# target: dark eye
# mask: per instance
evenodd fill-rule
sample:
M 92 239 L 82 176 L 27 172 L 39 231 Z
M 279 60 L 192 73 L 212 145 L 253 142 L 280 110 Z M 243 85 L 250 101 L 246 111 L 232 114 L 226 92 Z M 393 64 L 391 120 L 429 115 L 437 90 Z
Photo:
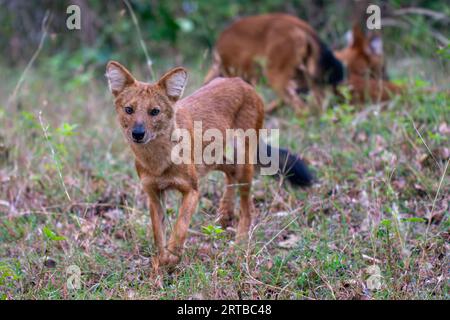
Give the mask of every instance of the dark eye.
M 128 106 L 126 107 L 125 108 L 125 112 L 128 114 L 132 114 L 134 111 L 132 107 Z
M 154 108 L 149 111 L 149 115 L 154 116 L 158 115 L 160 111 L 158 108 Z

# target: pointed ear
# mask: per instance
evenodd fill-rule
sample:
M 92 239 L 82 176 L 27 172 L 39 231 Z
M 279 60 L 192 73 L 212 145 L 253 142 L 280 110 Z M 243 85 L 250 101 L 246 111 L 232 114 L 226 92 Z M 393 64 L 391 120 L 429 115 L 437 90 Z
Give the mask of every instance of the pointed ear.
M 344 36 L 347 46 L 347 47 L 351 47 L 353 43 L 353 34 L 352 30 L 348 30 L 345 34 Z
M 373 34 L 370 38 L 369 42 L 369 46 L 373 54 L 380 55 L 384 54 L 383 53 L 383 42 L 380 34 Z
M 173 69 L 168 72 L 158 81 L 158 85 L 165 90 L 166 95 L 174 102 L 181 98 L 185 88 L 187 81 L 188 75 L 187 77 L 187 72 L 183 67 L 179 67 Z
M 119 63 L 115 61 L 111 61 L 107 63 L 106 72 L 106 77 L 107 77 L 110 90 L 114 96 L 118 96 L 125 88 L 132 84 L 136 82 L 136 81 L 129 71 Z
M 358 23 L 356 23 L 353 25 L 352 32 L 352 47 L 355 47 L 364 48 L 365 42 L 365 37 L 364 33 Z

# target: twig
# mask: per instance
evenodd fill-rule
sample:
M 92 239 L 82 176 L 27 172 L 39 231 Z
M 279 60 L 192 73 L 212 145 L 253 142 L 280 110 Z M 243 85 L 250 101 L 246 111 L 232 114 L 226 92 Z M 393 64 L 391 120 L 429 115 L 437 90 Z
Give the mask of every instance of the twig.
M 155 75 L 152 66 L 153 63 L 149 56 L 146 46 L 144 42 L 138 22 L 138 21 L 134 12 L 128 0 L 123 0 L 129 11 L 132 18 L 132 20 L 137 30 L 137 35 L 139 39 L 140 44 L 146 58 L 146 63 L 148 68 L 150 72 L 151 79 L 149 80 L 153 80 L 155 79 Z
M 416 132 L 420 138 L 423 144 L 424 144 L 431 156 L 433 158 L 437 165 L 439 169 L 442 169 L 441 165 L 434 156 L 430 149 L 423 138 L 421 134 L 417 128 L 413 120 L 409 114 L 407 114 Z
M 323 277 L 312 264 L 311 267 L 314 271 L 321 279 L 325 284 L 330 291 L 332 296 L 335 301 L 336 299 L 336 297 L 333 289 L 329 282 L 327 280 L 325 276 Z
M 431 211 L 428 220 L 427 227 L 425 233 L 425 238 L 423 246 L 422 254 L 421 259 L 424 260 L 425 258 L 425 252 L 428 240 L 428 235 L 431 224 L 432 219 L 435 206 L 435 204 L 439 195 L 443 181 L 447 171 L 449 165 L 450 159 L 447 162 L 439 184 L 438 189 L 434 198 Z
M 298 216 L 297 216 L 293 219 L 285 226 L 273 237 L 266 243 L 264 245 L 256 254 L 255 256 L 258 256 L 270 243 L 274 240 L 286 229 L 294 222 L 298 219 Z
M 42 21 L 41 28 L 43 33 L 42 34 L 38 47 L 31 58 L 21 75 L 15 87 L 13 92 L 9 98 L 7 104 L 8 106 L 14 102 L 16 98 L 22 84 L 25 79 L 25 75 L 26 75 L 39 54 L 43 46 L 45 39 L 47 35 L 47 29 L 49 21 L 50 12 L 46 11 L 45 15 Z
M 431 29 L 430 32 L 436 39 L 446 46 L 448 46 L 450 43 L 450 41 L 446 36 L 439 32 L 435 30 Z
M 381 264 L 381 261 L 379 259 L 363 254 L 362 253 L 362 258 L 366 260 L 368 260 L 374 263 Z
M 395 10 L 392 14 L 396 15 L 415 14 L 427 16 L 436 20 L 442 20 L 446 21 L 450 18 L 444 13 L 435 11 L 428 9 L 416 7 L 410 7 L 408 8 L 404 8 Z
M 428 220 L 427 228 L 425 234 L 425 244 L 427 241 L 427 237 L 433 215 L 434 210 L 435 208 L 435 204 L 439 195 L 444 179 L 445 176 L 449 165 L 450 159 L 447 162 L 445 167 L 439 184 L 438 189 L 434 198 L 431 210 L 429 219 Z

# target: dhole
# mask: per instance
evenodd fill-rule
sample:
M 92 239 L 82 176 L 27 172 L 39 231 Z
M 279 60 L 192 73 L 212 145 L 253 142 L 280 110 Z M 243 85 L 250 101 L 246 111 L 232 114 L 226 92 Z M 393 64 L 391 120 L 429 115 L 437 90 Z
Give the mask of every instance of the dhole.
M 263 102 L 251 86 L 239 78 L 222 78 L 216 79 L 180 101 L 187 81 L 187 72 L 182 68 L 174 68 L 155 83 L 151 84 L 138 81 L 119 63 L 112 61 L 107 64 L 106 73 L 110 90 L 113 95 L 118 121 L 135 157 L 135 166 L 144 190 L 148 197 L 155 243 L 158 250 L 158 260 L 161 265 L 173 265 L 179 261 L 183 248 L 191 218 L 196 209 L 199 199 L 199 178 L 212 170 L 218 170 L 225 173 L 226 187 L 218 209 L 221 224 L 225 227 L 230 225 L 234 212 L 234 186 L 238 186 L 240 198 L 240 214 L 236 236 L 237 240 L 246 239 L 251 224 L 254 209 L 251 194 L 251 186 L 255 167 L 249 161 L 249 157 L 255 150 L 249 143 L 245 143 L 246 157 L 244 164 L 193 164 L 175 164 L 171 159 L 171 152 L 175 143 L 171 139 L 174 130 L 180 128 L 188 130 L 192 139 L 196 139 L 192 131 L 194 121 L 202 121 L 203 131 L 211 128 L 218 129 L 223 132 L 227 129 L 251 129 L 258 130 L 262 128 L 264 115 Z M 164 192 L 171 189 L 178 190 L 182 195 L 182 202 L 174 229 L 166 245 L 162 200 Z M 285 167 L 284 173 L 291 175 L 290 179 L 293 183 L 305 185 L 311 183 L 311 176 L 300 159 L 284 150 L 275 150 L 268 147 L 269 152 L 280 152 L 280 167 Z
M 232 24 L 221 33 L 217 41 L 213 55 L 213 64 L 205 79 L 205 84 L 218 76 L 240 76 L 246 81 L 254 84 L 261 75 L 258 71 L 258 60 L 263 60 L 265 65 L 263 70 L 269 84 L 284 102 L 294 107 L 298 111 L 305 104 L 299 97 L 297 93 L 310 89 L 320 103 L 324 84 L 335 86 L 343 80 L 343 68 L 341 63 L 320 39 L 316 33 L 309 24 L 293 16 L 285 14 L 268 14 L 243 18 Z
M 372 32 L 365 35 L 358 23 L 355 23 L 350 31 L 345 35 L 347 43 L 346 47 L 340 50 L 335 50 L 334 55 L 345 65 L 347 74 L 358 75 L 375 79 L 388 79 L 385 70 L 385 60 L 383 50 L 383 43 L 380 33 Z
M 304 103 L 297 94 L 311 89 L 319 105 L 323 94 L 324 85 L 331 85 L 336 93 L 336 86 L 343 83 L 348 84 L 353 95 L 354 102 L 361 102 L 368 96 L 374 100 L 388 100 L 391 92 L 398 92 L 398 87 L 382 79 L 384 72 L 384 61 L 382 53 L 382 44 L 380 35 L 373 34 L 370 38 L 366 38 L 358 26 L 354 26 L 352 39 L 346 48 L 339 51 L 331 52 L 308 23 L 293 16 L 285 14 L 268 14 L 243 18 L 232 24 L 219 35 L 213 54 L 213 64 L 205 78 L 206 83 L 219 76 L 240 76 L 248 82 L 255 84 L 261 75 L 258 71 L 258 60 L 265 60 L 264 72 L 268 80 L 269 84 L 283 101 L 298 110 Z M 344 79 L 343 63 L 346 67 L 347 79 Z M 267 111 L 272 110 L 277 104 L 273 105 Z
M 395 95 L 403 94 L 407 92 L 407 87 L 403 85 L 397 85 L 389 81 L 386 71 L 386 66 L 383 51 L 383 46 L 380 34 L 371 32 L 365 35 L 358 24 L 354 24 L 351 33 L 348 33 L 347 41 L 348 43 L 346 48 L 334 52 L 335 56 L 343 62 L 347 70 L 347 76 L 344 85 L 349 89 L 353 103 L 376 102 L 380 102 L 389 101 Z M 435 87 L 421 88 L 420 92 L 429 94 L 433 93 L 442 92 L 448 95 L 448 92 L 439 89 Z
M 384 56 L 383 51 L 383 45 L 381 37 L 378 33 L 369 33 L 367 37 L 356 22 L 352 27 L 352 32 L 347 33 L 347 47 L 341 50 L 334 51 L 334 55 L 346 66 L 347 76 L 344 83 L 349 89 L 353 103 L 362 103 L 368 101 L 376 102 L 389 100 L 393 94 L 399 94 L 403 92 L 403 88 L 388 81 Z

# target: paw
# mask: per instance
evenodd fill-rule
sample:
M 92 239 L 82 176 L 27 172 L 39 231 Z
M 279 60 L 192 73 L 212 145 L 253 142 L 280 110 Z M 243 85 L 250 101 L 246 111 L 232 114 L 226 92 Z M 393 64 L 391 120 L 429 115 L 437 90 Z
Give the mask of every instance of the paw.
M 228 227 L 232 227 L 233 226 L 234 218 L 234 212 L 228 212 L 224 210 L 219 209 L 219 213 L 217 221 L 221 225 L 222 229 L 226 230 Z M 224 215 L 223 212 L 226 212 Z
M 223 230 L 225 230 L 229 227 L 232 227 L 233 225 L 233 221 L 234 221 L 233 217 L 229 216 L 220 216 L 219 220 L 219 224 L 220 224 Z
M 165 254 L 160 255 L 159 260 L 159 265 L 162 266 L 171 267 L 175 266 L 180 262 L 181 258 L 178 256 L 168 252 L 163 253 Z
M 235 238 L 235 244 L 239 246 L 244 246 L 248 243 L 249 237 L 248 232 L 238 230 L 238 231 Z

